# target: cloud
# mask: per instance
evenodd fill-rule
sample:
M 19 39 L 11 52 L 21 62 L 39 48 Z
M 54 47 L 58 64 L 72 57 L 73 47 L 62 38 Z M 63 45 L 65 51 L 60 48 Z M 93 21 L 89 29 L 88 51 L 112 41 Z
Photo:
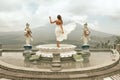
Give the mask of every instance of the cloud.
M 74 16 L 71 18 L 71 22 L 72 21 L 79 24 L 84 25 L 84 23 L 86 23 L 88 18 L 89 17 L 85 15 L 83 16 Z
M 75 22 L 83 25 L 85 23 L 83 22 L 88 22 L 91 28 L 98 30 L 104 31 L 107 31 L 107 28 L 114 29 L 114 26 L 112 25 L 111 24 L 115 24 L 116 23 L 115 20 L 117 20 L 117 25 L 115 26 L 119 26 L 118 24 L 120 21 L 120 4 L 119 6 L 120 1 L 118 0 L 90 0 L 92 1 L 84 0 L 10 0 L 8 3 L 8 0 L 0 0 L 0 31 L 8 31 L 23 30 L 25 26 L 25 23 L 28 22 L 30 23 L 32 29 L 33 28 L 38 27 L 49 23 L 49 21 L 48 17 L 51 16 L 53 20 L 55 20 L 57 15 L 60 14 L 62 15 L 63 19 L 65 22 L 69 20 L 71 20 Z M 106 30 L 104 28 L 106 25 Z M 111 23 L 109 24 L 105 24 L 107 23 Z M 111 30 L 110 33 L 112 32 Z M 106 20 L 108 21 L 105 21 Z
M 107 1 L 103 0 L 94 0 L 92 3 L 92 8 L 90 12 L 91 13 L 95 15 L 109 16 L 114 16 L 119 13 L 116 12 L 119 11 L 120 11 L 120 4 L 119 6 L 120 1 L 118 0 L 105 0 Z
M 88 16 L 84 15 L 80 16 L 72 16 L 74 17 L 70 18 L 71 22 L 74 22 L 83 26 L 86 22 L 88 23 L 88 27 L 95 30 L 100 30 L 100 26 L 98 21 L 90 22 L 88 19 L 90 18 Z
M 88 26 L 89 27 L 92 29 L 97 30 L 99 31 L 100 29 L 100 25 L 98 21 L 94 21 L 93 23 L 89 23 Z

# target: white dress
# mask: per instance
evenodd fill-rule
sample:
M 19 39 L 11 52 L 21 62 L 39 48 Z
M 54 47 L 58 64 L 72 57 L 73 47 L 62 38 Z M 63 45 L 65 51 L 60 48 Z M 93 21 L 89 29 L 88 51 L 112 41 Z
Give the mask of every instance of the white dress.
M 67 37 L 67 36 L 70 32 L 71 34 L 71 30 L 72 31 L 76 28 L 76 24 L 74 23 L 70 23 L 66 25 L 64 25 L 62 26 L 64 31 L 64 35 L 62 32 L 60 25 L 57 25 L 55 31 L 57 41 L 62 41 L 68 38 Z

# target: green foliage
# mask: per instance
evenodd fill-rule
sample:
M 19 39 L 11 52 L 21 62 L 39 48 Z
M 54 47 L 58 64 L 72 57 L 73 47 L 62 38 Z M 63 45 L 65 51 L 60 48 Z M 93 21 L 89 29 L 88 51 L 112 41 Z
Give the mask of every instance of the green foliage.
M 40 56 L 36 55 L 32 55 L 29 59 L 30 61 L 39 60 Z
M 74 54 L 73 57 L 75 61 L 82 61 L 83 60 L 82 55 Z
M 112 45 L 110 40 L 105 41 L 107 42 L 101 42 L 96 44 L 95 47 L 96 48 L 112 48 Z
M 114 44 L 120 44 L 120 36 L 117 36 L 115 42 L 114 40 Z

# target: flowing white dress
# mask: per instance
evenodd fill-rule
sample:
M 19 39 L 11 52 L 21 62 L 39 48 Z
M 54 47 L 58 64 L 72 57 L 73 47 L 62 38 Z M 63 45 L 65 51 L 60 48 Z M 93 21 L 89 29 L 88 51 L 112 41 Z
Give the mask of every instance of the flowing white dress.
M 74 23 L 70 23 L 66 25 L 64 25 L 62 26 L 64 31 L 64 32 L 63 34 L 60 26 L 61 25 L 57 25 L 55 31 L 57 41 L 62 41 L 66 39 L 67 39 L 68 34 L 72 32 L 70 31 L 72 31 L 76 28 L 76 24 Z

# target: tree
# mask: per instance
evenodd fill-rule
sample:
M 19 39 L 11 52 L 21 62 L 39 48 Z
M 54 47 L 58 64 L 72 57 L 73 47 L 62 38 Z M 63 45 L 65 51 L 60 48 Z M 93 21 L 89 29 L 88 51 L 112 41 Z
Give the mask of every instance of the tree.
M 114 44 L 120 44 L 120 36 L 117 36 L 115 42 L 114 40 Z

